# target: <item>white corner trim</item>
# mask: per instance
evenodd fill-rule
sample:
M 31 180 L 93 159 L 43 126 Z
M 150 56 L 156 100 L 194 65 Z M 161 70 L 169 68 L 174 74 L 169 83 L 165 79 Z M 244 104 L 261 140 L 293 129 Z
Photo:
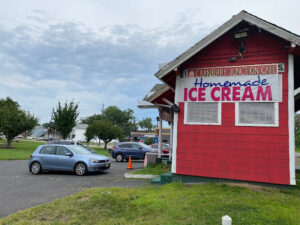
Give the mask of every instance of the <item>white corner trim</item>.
M 178 113 L 174 113 L 174 121 L 173 140 L 172 159 L 172 166 L 171 171 L 172 173 L 176 173 L 176 168 L 177 170 L 176 166 L 177 154 L 177 135 L 178 119 Z
M 290 184 L 292 185 L 296 185 L 295 172 L 295 135 L 294 131 L 295 127 L 295 121 L 294 100 L 294 55 L 289 53 L 288 58 L 288 111 L 289 115 L 288 119 L 289 125 L 289 159 L 290 179 Z
M 172 139 L 173 143 L 172 148 L 172 166 L 171 171 L 172 173 L 176 173 L 176 169 L 177 151 L 177 137 L 178 119 L 178 113 L 174 113 L 173 126 L 173 135 Z M 178 104 L 178 84 L 180 81 L 180 77 L 178 76 L 176 77 L 175 94 L 175 99 L 174 97 L 175 104 L 179 105 Z

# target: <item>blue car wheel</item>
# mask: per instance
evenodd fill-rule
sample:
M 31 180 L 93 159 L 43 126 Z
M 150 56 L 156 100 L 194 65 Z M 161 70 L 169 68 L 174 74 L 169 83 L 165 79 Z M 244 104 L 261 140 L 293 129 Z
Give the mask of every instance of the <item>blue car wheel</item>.
M 87 170 L 87 168 L 85 164 L 81 162 L 80 162 L 76 164 L 75 167 L 75 172 L 78 176 L 82 176 L 86 174 Z
M 33 162 L 30 167 L 30 172 L 33 174 L 37 174 L 41 173 L 42 169 L 40 163 L 38 162 Z

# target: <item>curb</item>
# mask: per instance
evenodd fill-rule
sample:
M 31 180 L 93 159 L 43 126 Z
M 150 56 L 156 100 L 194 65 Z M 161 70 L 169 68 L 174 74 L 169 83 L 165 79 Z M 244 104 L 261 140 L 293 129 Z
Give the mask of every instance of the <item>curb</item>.
M 128 178 L 139 179 L 153 179 L 159 176 L 157 175 L 151 175 L 137 174 L 133 174 L 125 173 L 124 176 L 127 180 Z

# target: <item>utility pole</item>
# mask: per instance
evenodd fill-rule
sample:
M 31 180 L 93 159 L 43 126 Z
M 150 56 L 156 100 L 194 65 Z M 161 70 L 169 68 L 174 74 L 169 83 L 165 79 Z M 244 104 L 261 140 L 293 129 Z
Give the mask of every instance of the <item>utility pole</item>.
M 134 130 L 132 130 L 136 132 L 137 131 L 136 128 L 136 116 L 135 118 L 134 116 L 133 121 L 134 127 L 133 125 Z
M 103 115 L 105 110 L 104 107 L 104 103 L 102 104 L 101 115 Z

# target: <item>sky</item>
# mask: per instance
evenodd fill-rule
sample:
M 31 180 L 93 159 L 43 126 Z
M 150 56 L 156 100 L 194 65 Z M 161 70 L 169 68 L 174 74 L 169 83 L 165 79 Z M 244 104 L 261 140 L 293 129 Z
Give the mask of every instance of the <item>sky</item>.
M 169 62 L 242 10 L 246 11 L 278 25 L 295 33 L 300 34 L 299 0 L 280 1 L 276 0 L 270 1 L 257 0 L 247 1 L 236 1 L 232 0 L 220 1 L 212 0 L 208 1 L 194 0 L 154 0 L 150 1 L 132 0 L 42 0 L 12 0 L 8 1 L 0 0 L 0 99 L 9 96 L 20 104 L 21 108 L 32 113 L 39 118 L 41 124 L 50 121 L 52 109 L 57 107 L 59 101 L 63 103 L 73 101 L 79 104 L 80 119 L 101 112 L 102 108 L 115 105 L 123 110 L 130 108 L 134 110 L 137 121 L 147 117 L 153 118 L 153 123 L 158 114 L 156 109 L 137 109 L 137 101 L 142 99 L 154 85 L 161 82 L 154 75 L 158 70 L 158 64 Z

